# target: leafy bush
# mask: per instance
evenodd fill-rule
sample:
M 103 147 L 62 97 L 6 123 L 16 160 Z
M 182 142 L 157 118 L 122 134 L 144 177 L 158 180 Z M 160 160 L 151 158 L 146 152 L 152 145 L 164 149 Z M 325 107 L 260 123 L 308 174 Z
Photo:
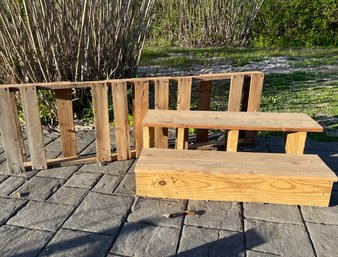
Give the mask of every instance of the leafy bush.
M 320 46 L 338 46 L 338 2 L 334 0 L 265 0 L 259 15 L 254 24 L 252 39 L 252 43 L 257 46 L 305 47 Z

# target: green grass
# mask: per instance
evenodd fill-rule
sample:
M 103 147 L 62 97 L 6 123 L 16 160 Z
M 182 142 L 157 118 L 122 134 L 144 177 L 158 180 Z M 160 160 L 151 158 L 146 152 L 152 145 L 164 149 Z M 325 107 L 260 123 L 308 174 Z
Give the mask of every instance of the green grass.
M 165 48 L 146 48 L 143 53 L 140 65 L 146 66 L 159 65 L 164 67 L 188 69 L 195 65 L 206 65 L 221 63 L 226 63 L 233 66 L 242 66 L 248 63 L 263 60 L 266 58 L 280 56 L 286 57 L 291 68 L 304 68 L 304 71 L 291 71 L 288 73 L 270 73 L 265 76 L 264 86 L 261 101 L 261 110 L 268 112 L 300 112 L 308 114 L 323 125 L 325 129 L 325 133 L 309 133 L 310 137 L 315 140 L 338 141 L 338 127 L 337 122 L 338 116 L 338 48 L 324 49 L 325 48 L 306 49 L 274 49 L 252 48 L 204 48 L 200 49 L 184 48 Z M 212 110 L 226 110 L 229 91 L 229 83 L 220 82 L 214 83 L 211 107 Z M 193 87 L 192 104 L 192 109 L 197 109 L 197 87 Z M 321 68 L 324 65 L 335 65 L 337 69 L 333 69 L 329 70 Z M 267 133 L 265 132 L 261 135 L 275 135 L 272 133 Z M 309 72 L 305 68 L 315 68 Z M 318 67 L 318 72 L 314 69 Z
M 263 60 L 268 57 L 287 56 L 292 66 L 295 60 L 299 60 L 301 57 L 302 62 L 297 62 L 298 67 L 315 67 L 319 65 L 337 64 L 338 60 L 338 48 L 322 48 L 298 49 L 254 48 L 190 48 L 168 47 L 148 47 L 143 50 L 140 65 L 145 66 L 157 65 L 165 67 L 182 68 L 188 68 L 197 65 L 207 65 L 220 63 L 235 66 L 243 66 L 251 62 L 255 62 Z

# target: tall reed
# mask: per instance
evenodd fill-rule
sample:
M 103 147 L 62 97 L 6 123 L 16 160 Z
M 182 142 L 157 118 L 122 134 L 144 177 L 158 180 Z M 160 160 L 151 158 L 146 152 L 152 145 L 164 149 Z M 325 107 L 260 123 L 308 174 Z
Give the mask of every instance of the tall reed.
M 152 8 L 155 0 L 7 0 L 0 3 L 0 79 L 4 83 L 65 81 L 80 81 L 124 77 L 129 76 L 138 62 L 146 33 L 149 29 L 153 15 Z
M 258 13 L 262 6 L 264 0 L 156 0 L 157 14 L 153 24 L 149 39 L 150 44 L 162 43 L 164 42 L 172 45 L 185 46 L 242 46 L 247 42 L 252 26 L 253 22 L 256 18 Z

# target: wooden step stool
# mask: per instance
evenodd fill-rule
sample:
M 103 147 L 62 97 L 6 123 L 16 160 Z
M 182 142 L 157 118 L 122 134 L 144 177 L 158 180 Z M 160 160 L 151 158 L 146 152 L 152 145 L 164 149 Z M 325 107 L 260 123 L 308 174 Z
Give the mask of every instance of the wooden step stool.
M 200 200 L 211 200 L 242 201 L 321 206 L 328 206 L 333 184 L 338 178 L 317 155 L 303 155 L 307 132 L 323 131 L 321 126 L 305 114 L 273 113 L 220 112 L 190 111 L 171 111 L 149 110 L 143 121 L 144 131 L 144 147 L 135 168 L 136 180 L 136 194 L 140 196 Z M 287 133 L 286 142 L 286 154 L 262 153 L 237 153 L 238 130 L 250 130 L 283 131 Z M 229 130 L 228 135 L 227 152 L 188 150 L 181 150 L 184 146 L 181 136 L 186 128 L 215 129 Z M 154 127 L 178 128 L 177 149 L 159 149 L 151 148 L 153 144 Z

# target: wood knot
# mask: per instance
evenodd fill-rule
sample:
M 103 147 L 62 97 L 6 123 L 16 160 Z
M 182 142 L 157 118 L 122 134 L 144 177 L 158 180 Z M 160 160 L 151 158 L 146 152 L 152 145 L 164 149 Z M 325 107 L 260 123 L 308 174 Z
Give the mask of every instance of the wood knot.
M 161 186 L 165 186 L 166 184 L 166 182 L 162 180 L 160 181 L 159 182 L 160 187 Z

